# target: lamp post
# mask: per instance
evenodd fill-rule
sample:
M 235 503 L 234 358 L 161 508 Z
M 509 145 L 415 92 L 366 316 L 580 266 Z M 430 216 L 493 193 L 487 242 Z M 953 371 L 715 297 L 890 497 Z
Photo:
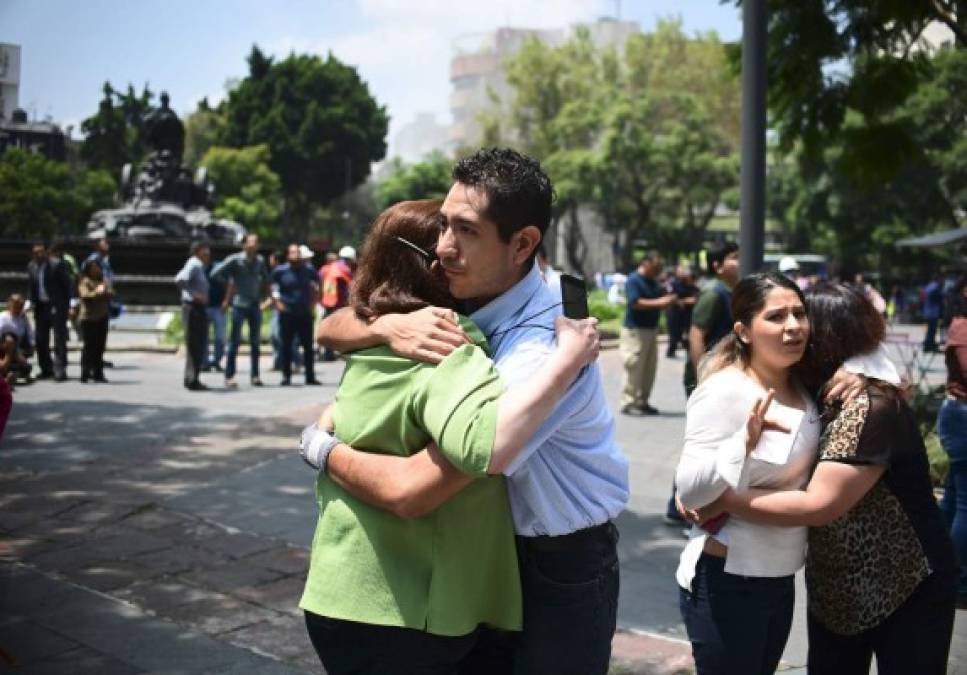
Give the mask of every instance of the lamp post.
M 759 271 L 762 266 L 764 245 L 765 189 L 766 123 L 766 97 L 767 75 L 766 70 L 767 0 L 743 0 L 742 73 L 741 154 L 740 237 L 740 272 L 745 275 Z

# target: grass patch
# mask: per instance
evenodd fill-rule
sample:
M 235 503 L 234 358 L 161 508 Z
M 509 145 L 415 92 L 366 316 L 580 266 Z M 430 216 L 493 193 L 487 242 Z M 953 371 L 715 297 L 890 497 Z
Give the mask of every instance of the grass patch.
M 184 329 L 181 311 L 176 311 L 168 324 L 162 337 L 162 343 L 180 346 L 184 341 Z M 260 342 L 264 344 L 270 342 L 271 329 L 270 325 L 272 314 L 271 308 L 262 311 L 262 319 L 260 333 Z M 226 314 L 226 341 L 230 338 L 231 322 L 231 309 Z M 248 331 L 247 322 L 243 326 L 240 344 L 248 344 Z M 210 339 L 214 339 L 210 328 Z

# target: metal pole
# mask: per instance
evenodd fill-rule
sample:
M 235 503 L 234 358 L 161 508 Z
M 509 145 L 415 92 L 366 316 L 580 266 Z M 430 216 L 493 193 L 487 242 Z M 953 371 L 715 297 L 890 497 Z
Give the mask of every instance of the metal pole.
M 741 165 L 740 230 L 740 262 L 742 275 L 746 275 L 760 270 L 762 265 L 764 244 L 765 189 L 766 124 L 766 78 L 767 0 L 743 0 L 742 79 Z

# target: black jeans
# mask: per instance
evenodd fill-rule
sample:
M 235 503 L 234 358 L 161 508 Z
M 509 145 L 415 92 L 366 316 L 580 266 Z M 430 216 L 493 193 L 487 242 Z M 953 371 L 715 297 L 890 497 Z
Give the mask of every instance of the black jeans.
M 184 375 L 184 384 L 187 386 L 198 382 L 201 369 L 205 361 L 205 350 L 208 325 L 206 305 L 198 303 L 184 303 L 182 307 L 182 314 L 186 348 L 186 357 Z
M 876 653 L 878 674 L 883 675 L 944 675 L 947 671 L 948 656 L 954 621 L 957 580 L 956 572 L 932 573 L 899 608 L 879 625 L 858 634 L 845 636 L 832 632 L 809 613 L 807 622 L 809 642 L 808 659 L 808 672 L 812 675 L 866 675 L 869 671 L 872 655 Z
M 795 595 L 794 577 L 745 577 L 724 572 L 725 559 L 703 554 L 697 564 L 691 592 L 680 588 L 680 607 L 691 645 L 698 675 L 773 675 L 781 657 L 791 628 Z
M 282 369 L 283 376 L 287 381 L 291 376 L 291 372 L 293 345 L 294 338 L 298 337 L 303 349 L 305 374 L 306 381 L 314 380 L 314 352 L 312 340 L 312 314 L 307 312 L 280 312 L 281 351 Z
M 66 375 L 67 361 L 67 345 L 68 339 L 67 308 L 58 308 L 54 304 L 39 302 L 34 309 L 34 313 L 36 333 L 36 347 L 39 368 L 42 374 L 52 374 L 58 377 Z M 50 334 L 52 329 L 54 334 L 54 357 L 52 362 L 50 350 Z
M 477 632 L 457 637 L 440 636 L 413 629 L 367 624 L 329 618 L 305 612 L 306 625 L 311 642 L 328 675 L 456 675 L 460 673 L 460 663 L 472 649 L 476 641 Z
M 618 531 L 612 522 L 607 523 L 561 537 L 517 537 L 523 600 L 523 629 L 513 654 L 513 674 L 518 675 L 604 675 L 608 672 L 612 641 L 615 630 L 619 583 L 619 567 L 617 555 Z
M 80 321 L 80 330 L 83 341 L 81 359 L 81 365 L 82 377 L 92 377 L 99 378 L 103 377 L 103 355 L 105 350 L 109 324 L 109 317 L 105 316 L 101 319 Z

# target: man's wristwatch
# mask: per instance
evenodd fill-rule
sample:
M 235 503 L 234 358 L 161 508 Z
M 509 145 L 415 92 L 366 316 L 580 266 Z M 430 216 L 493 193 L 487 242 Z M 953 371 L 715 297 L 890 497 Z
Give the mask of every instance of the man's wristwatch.
M 302 432 L 299 445 L 300 449 L 300 455 L 307 464 L 324 473 L 326 469 L 328 458 L 333 448 L 342 441 L 326 430 L 319 428 L 317 423 L 313 423 L 305 428 Z

